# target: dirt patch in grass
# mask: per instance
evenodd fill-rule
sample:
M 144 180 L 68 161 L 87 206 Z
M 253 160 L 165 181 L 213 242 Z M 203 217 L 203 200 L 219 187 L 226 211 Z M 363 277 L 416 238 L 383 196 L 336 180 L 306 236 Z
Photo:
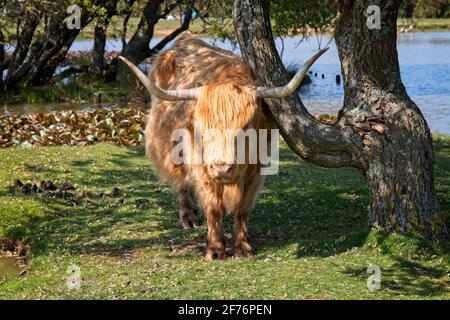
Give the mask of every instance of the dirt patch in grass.
M 30 245 L 21 239 L 0 239 L 0 257 L 8 255 L 9 256 L 23 257 L 24 258 L 29 256 L 30 250 Z
M 27 267 L 31 250 L 29 245 L 22 240 L 18 239 L 0 239 L 0 281 L 7 276 L 25 276 L 27 273 Z

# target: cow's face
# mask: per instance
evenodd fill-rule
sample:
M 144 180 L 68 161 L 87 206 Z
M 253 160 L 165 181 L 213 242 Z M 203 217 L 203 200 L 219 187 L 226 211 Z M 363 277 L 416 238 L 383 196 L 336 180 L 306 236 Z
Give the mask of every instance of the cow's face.
M 202 144 L 203 159 L 208 175 L 213 179 L 217 180 L 222 183 L 231 183 L 235 182 L 244 174 L 248 157 L 247 155 L 249 151 L 248 148 L 240 148 L 238 145 L 239 143 L 237 135 L 235 134 L 236 130 L 230 129 L 226 131 L 216 130 L 208 130 L 207 132 L 203 132 L 202 138 L 203 146 Z
M 241 166 L 234 164 L 210 164 L 208 165 L 207 166 L 207 170 L 208 174 L 211 178 L 220 182 L 224 184 L 236 182 L 239 178 L 240 176 L 239 171 L 241 170 L 237 170 L 243 167 L 241 164 Z
M 231 182 L 235 182 L 239 177 L 245 173 L 246 166 L 248 163 L 249 153 L 256 152 L 255 147 L 257 143 L 256 138 L 250 143 L 248 137 L 244 137 L 248 130 L 255 130 L 254 125 L 255 115 L 260 107 L 260 102 L 256 97 L 255 90 L 253 86 L 239 85 L 232 83 L 211 85 L 207 87 L 199 98 L 195 107 L 194 118 L 195 124 L 201 133 L 202 141 L 202 151 L 204 163 L 211 178 L 219 180 L 224 183 Z M 254 132 L 253 137 L 257 136 Z

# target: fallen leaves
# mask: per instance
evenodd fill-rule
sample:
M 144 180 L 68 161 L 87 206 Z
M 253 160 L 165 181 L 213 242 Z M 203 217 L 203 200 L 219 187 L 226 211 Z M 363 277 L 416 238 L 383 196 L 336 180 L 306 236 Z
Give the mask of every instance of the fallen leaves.
M 121 146 L 139 145 L 143 139 L 143 130 L 145 123 L 145 110 L 137 108 L 125 108 L 108 110 L 99 109 L 92 111 L 66 111 L 43 114 L 8 115 L 0 115 L 0 148 L 15 146 L 29 147 L 36 146 L 55 146 L 66 145 L 70 146 L 81 145 L 81 146 L 90 145 L 99 142 L 109 143 Z
M 337 119 L 337 117 L 332 115 L 324 114 L 315 114 L 314 117 L 317 120 L 326 123 L 332 124 L 336 123 Z

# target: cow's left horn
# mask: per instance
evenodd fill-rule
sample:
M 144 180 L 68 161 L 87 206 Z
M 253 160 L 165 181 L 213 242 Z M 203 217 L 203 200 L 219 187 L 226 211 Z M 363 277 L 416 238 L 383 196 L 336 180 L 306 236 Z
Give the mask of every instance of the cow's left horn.
M 326 52 L 330 48 L 326 48 L 321 50 L 308 60 L 305 64 L 297 73 L 289 83 L 284 86 L 278 87 L 258 87 L 256 90 L 258 97 L 263 98 L 283 98 L 288 96 L 295 92 L 301 83 L 307 72 L 312 65 L 322 54 Z
M 148 91 L 152 95 L 162 100 L 176 101 L 181 100 L 197 100 L 201 93 L 202 88 L 187 89 L 171 90 L 165 90 L 160 88 L 155 84 L 135 65 L 127 59 L 121 56 L 118 57 L 132 70 Z

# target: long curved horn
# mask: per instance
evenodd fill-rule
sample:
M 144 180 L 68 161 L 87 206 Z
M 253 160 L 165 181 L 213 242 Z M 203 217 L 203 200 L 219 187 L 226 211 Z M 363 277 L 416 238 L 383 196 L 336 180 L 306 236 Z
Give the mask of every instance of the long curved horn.
M 289 83 L 284 86 L 278 87 L 260 87 L 256 88 L 256 92 L 258 97 L 263 98 L 283 98 L 288 96 L 295 92 L 298 87 L 301 83 L 307 72 L 312 65 L 322 54 L 326 52 L 330 48 L 326 48 L 321 50 L 308 60 L 302 68 L 297 73 L 292 79 Z
M 150 94 L 162 100 L 176 101 L 181 100 L 197 100 L 201 93 L 202 88 L 187 89 L 171 90 L 165 90 L 160 88 L 155 84 L 135 65 L 127 59 L 122 56 L 118 56 L 135 74 Z

